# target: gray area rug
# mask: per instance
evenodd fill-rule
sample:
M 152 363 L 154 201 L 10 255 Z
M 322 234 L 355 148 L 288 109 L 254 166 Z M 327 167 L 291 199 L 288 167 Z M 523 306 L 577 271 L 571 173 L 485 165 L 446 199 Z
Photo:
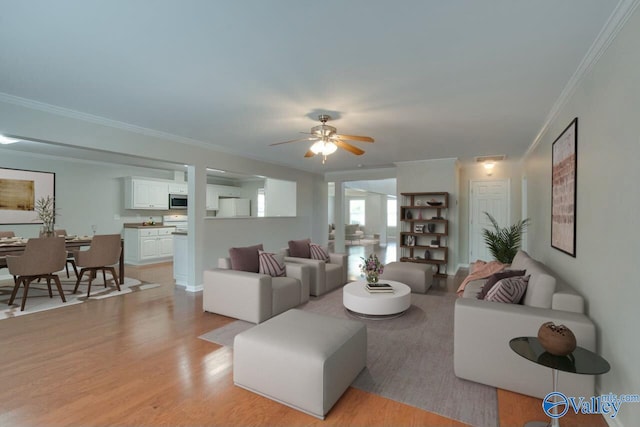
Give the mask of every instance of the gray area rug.
M 83 303 L 92 299 L 102 299 L 159 287 L 159 284 L 143 284 L 139 280 L 126 277 L 120 287 L 122 291 L 118 291 L 111 280 L 111 274 L 106 274 L 108 285 L 105 289 L 101 273 L 92 283 L 91 294 L 87 299 L 87 279 L 83 279 L 76 294 L 72 294 L 75 284 L 75 278 L 72 272 L 72 278 L 66 278 L 64 272 L 59 274 L 62 289 L 65 296 L 66 302 L 62 302 L 55 285 L 52 280 L 52 298 L 49 297 L 46 281 L 34 282 L 30 285 L 24 312 L 20 310 L 23 293 L 22 285 L 12 306 L 7 305 L 14 285 L 10 280 L 0 284 L 0 320 Z
M 456 378 L 453 371 L 453 330 L 455 294 L 431 290 L 427 295 L 412 294 L 412 304 L 409 310 L 399 318 L 387 320 L 361 320 L 367 325 L 368 343 L 367 366 L 351 386 L 475 426 L 498 426 L 496 388 Z M 314 299 L 299 308 L 309 311 L 344 318 L 354 318 L 342 307 L 342 289 L 337 290 Z M 200 338 L 226 346 L 232 346 L 235 335 L 254 326 L 251 322 L 235 321 L 223 327 L 204 334 Z

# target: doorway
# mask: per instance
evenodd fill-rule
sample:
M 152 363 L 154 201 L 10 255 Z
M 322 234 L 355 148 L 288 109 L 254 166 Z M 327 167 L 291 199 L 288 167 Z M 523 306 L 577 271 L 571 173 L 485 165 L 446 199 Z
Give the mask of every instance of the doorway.
M 482 235 L 482 230 L 485 228 L 494 229 L 485 212 L 487 212 L 493 216 L 501 227 L 508 226 L 510 215 L 510 179 L 499 179 L 497 180 L 470 180 L 469 247 L 469 263 L 479 260 L 491 261 L 493 258 L 489 252 Z

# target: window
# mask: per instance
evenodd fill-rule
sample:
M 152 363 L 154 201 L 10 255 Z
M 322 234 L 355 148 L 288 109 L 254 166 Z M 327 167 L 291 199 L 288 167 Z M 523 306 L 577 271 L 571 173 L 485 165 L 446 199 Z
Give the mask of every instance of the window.
M 387 198 L 387 226 L 390 227 L 396 227 L 397 225 L 397 200 L 394 196 L 394 198 Z
M 356 224 L 365 225 L 365 199 L 353 199 L 349 201 L 349 224 Z

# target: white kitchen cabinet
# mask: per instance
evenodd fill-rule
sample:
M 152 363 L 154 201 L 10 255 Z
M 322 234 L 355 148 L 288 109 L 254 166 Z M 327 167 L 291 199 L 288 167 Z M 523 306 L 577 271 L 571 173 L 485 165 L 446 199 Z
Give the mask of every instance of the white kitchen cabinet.
M 125 263 L 136 265 L 146 264 L 171 259 L 173 255 L 173 233 L 176 227 L 155 227 L 153 228 L 125 228 L 124 234 L 125 244 Z
M 124 203 L 126 209 L 141 209 L 168 210 L 168 200 L 169 188 L 167 182 L 149 180 L 132 177 L 125 178 L 125 198 Z
M 250 199 L 230 198 L 222 199 L 219 200 L 219 208 L 218 212 L 217 217 L 241 217 L 250 216 Z
M 219 202 L 220 198 L 237 198 L 241 197 L 241 189 L 238 187 L 229 186 L 213 184 L 207 184 L 206 191 L 206 210 L 219 210 Z
M 221 185 L 216 185 L 218 192 L 219 197 L 241 197 L 241 189 L 238 187 L 229 186 Z
M 169 183 L 168 186 L 168 193 L 171 194 L 184 194 L 184 195 L 188 194 L 188 188 L 186 183 Z
M 211 184 L 207 184 L 206 189 L 206 210 L 218 210 L 219 206 L 219 199 L 218 186 Z

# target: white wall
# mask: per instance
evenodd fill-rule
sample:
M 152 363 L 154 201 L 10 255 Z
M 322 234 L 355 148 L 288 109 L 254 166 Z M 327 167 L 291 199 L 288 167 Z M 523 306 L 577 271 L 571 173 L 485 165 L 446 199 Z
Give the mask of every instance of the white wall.
M 583 294 L 588 302 L 588 313 L 598 327 L 598 352 L 609 361 L 612 371 L 598 378 L 599 393 L 640 394 L 640 342 L 638 336 L 640 289 L 638 281 L 638 259 L 640 255 L 640 229 L 637 225 L 640 208 L 640 167 L 640 48 L 640 8 L 636 10 L 624 27 L 591 70 L 578 84 L 576 89 L 542 137 L 539 144 L 525 163 L 525 171 L 528 182 L 528 214 L 532 220 L 529 238 L 530 252 L 548 265 Z M 551 187 L 551 155 L 552 143 L 574 117 L 578 117 L 577 174 L 577 227 L 576 258 L 572 257 L 550 247 Z M 628 403 L 623 405 L 616 421 L 617 425 L 635 426 L 640 418 L 640 403 Z

